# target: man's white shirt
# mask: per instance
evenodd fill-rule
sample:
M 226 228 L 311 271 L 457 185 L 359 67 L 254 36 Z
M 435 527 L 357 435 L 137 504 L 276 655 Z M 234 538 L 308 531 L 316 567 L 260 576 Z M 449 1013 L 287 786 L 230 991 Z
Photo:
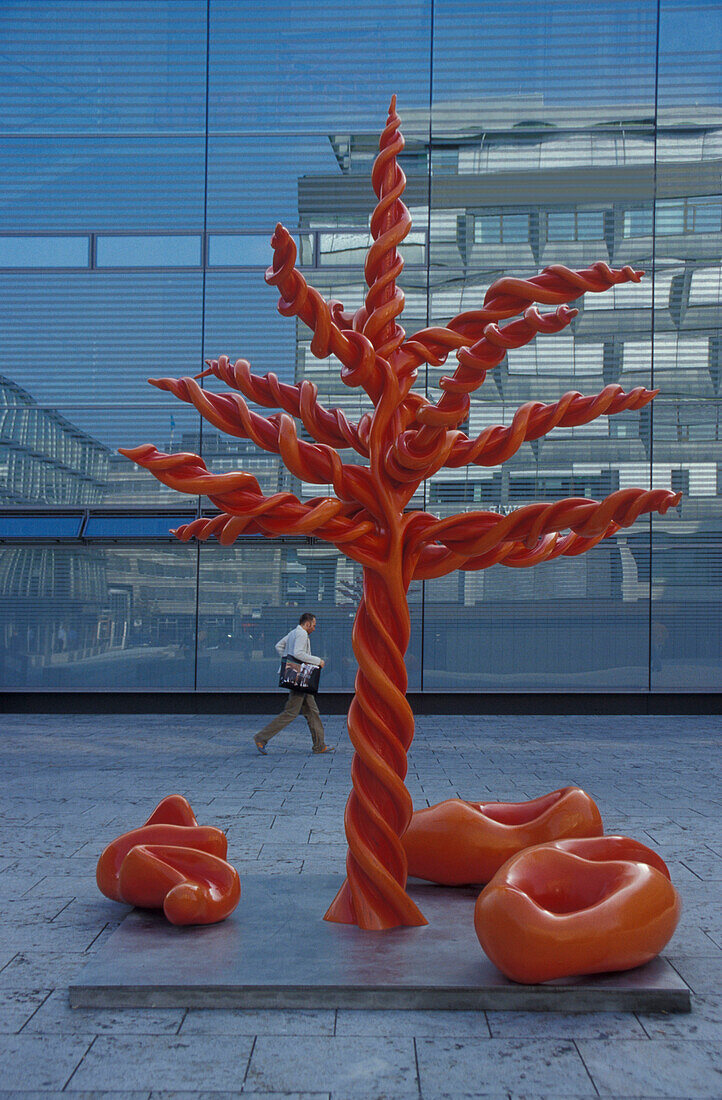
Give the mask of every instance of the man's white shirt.
M 275 644 L 275 648 L 279 657 L 292 656 L 308 664 L 321 665 L 321 659 L 311 653 L 309 633 L 299 624 Z

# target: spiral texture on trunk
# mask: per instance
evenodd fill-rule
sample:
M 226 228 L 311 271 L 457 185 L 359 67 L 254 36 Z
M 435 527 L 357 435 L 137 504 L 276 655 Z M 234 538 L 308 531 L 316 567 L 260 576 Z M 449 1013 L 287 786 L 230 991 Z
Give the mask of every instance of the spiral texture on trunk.
M 406 590 L 401 581 L 392 586 L 377 571 L 364 570 L 364 592 L 354 624 L 353 647 L 358 663 L 355 696 L 348 713 L 348 730 L 355 752 L 352 767 L 353 788 L 346 807 L 345 826 L 349 849 L 347 857 L 347 879 L 324 918 L 373 930 L 422 925 L 427 922 L 405 891 L 408 864 L 400 839 L 408 826 L 413 811 L 412 800 L 404 784 L 407 767 L 406 755 L 414 735 L 414 718 L 406 697 L 407 677 L 404 656 L 408 644 L 410 627 Z

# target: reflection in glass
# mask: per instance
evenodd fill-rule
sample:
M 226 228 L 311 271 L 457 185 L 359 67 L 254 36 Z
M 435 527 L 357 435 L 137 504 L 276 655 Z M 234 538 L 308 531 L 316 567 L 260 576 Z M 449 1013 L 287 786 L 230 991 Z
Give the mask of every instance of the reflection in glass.
M 315 360 L 305 326 L 277 315 L 277 294 L 262 281 L 277 220 L 299 231 L 300 262 L 320 292 L 354 312 L 365 299 L 363 270 L 373 199 L 369 176 L 392 89 L 398 92 L 406 144 L 401 160 L 414 227 L 402 247 L 408 333 L 481 306 L 487 286 L 502 275 L 528 277 L 550 263 L 582 268 L 597 260 L 646 270 L 645 281 L 586 296 L 567 335 L 509 352 L 473 396 L 466 429 L 471 436 L 509 420 L 524 401 L 554 402 L 567 389 L 592 394 L 607 385 L 661 387 L 653 412 L 627 413 L 522 445 L 507 468 L 442 468 L 410 504 L 444 515 L 463 509 L 503 510 L 568 494 L 594 497 L 633 485 L 671 486 L 684 492 L 681 508 L 651 526 L 645 525 L 620 533 L 589 555 L 519 572 L 502 566 L 425 585 L 423 660 L 420 629 L 422 593 L 414 588 L 414 631 L 409 655 L 410 687 L 430 690 L 707 688 L 719 684 L 722 461 L 720 457 L 722 154 L 718 5 L 701 0 L 601 0 L 595 5 L 411 0 L 396 12 L 378 0 L 359 8 L 308 0 L 280 9 L 231 3 L 90 3 L 80 38 L 72 5 L 9 5 L 1 16 L 27 74 L 42 63 L 42 80 L 4 72 L 8 106 L 0 167 L 5 186 L 0 265 L 24 269 L 2 277 L 3 339 L 0 372 L 0 502 L 4 510 L 44 508 L 49 515 L 3 531 L 70 535 L 62 509 L 157 509 L 176 518 L 89 521 L 91 533 L 158 535 L 157 545 L 0 545 L 0 680 L 17 688 L 275 689 L 275 642 L 309 604 L 319 614 L 318 640 L 331 655 L 326 685 L 350 690 L 354 677 L 349 633 L 359 593 L 358 569 L 320 546 L 253 542 L 230 549 L 170 545 L 163 530 L 197 499 L 183 499 L 117 455 L 117 447 L 152 441 L 162 450 L 199 452 L 213 471 L 249 470 L 268 494 L 291 491 L 305 500 L 326 490 L 290 477 L 274 455 L 201 423 L 196 411 L 146 387 L 146 377 L 195 375 L 207 356 L 247 357 L 258 374 L 273 370 L 283 382 L 313 381 L 323 402 L 357 419 L 370 407 L 365 394 L 340 382 L 337 362 Z M 448 363 L 423 369 L 429 397 L 438 398 Z M 393 40 L 396 86 L 380 78 Z M 200 265 L 204 225 L 211 272 L 177 270 Z M 91 236 L 97 237 L 97 270 L 89 270 Z M 109 271 L 107 267 L 160 267 L 158 272 Z M 205 104 L 207 44 L 210 48 L 210 101 Z M 90 85 L 84 60 L 96 59 Z
M 268 236 L 214 234 L 209 237 L 208 246 L 208 262 L 210 266 L 261 266 L 265 268 L 269 265 L 272 253 L 270 249 Z M 297 248 L 300 242 L 296 239 Z
M 192 690 L 194 680 L 195 584 L 196 555 L 191 548 L 164 544 L 160 546 L 137 546 L 126 549 L 92 547 L 0 546 L 0 683 L 6 689 L 53 690 Z
M 96 244 L 96 263 L 98 267 L 197 267 L 201 261 L 201 241 L 199 236 L 144 235 L 140 236 L 98 236 Z
M 0 236 L 0 268 L 22 268 L 87 267 L 89 260 L 89 241 L 88 236 L 66 237 L 18 236 Z
M 312 651 L 326 659 L 321 682 L 322 691 L 352 691 L 357 667 L 351 644 L 351 630 L 362 591 L 361 568 L 326 545 L 276 544 L 258 540 L 254 545 L 224 548 L 208 543 L 200 547 L 199 631 L 198 638 L 198 689 L 277 691 L 278 658 L 273 645 L 296 624 L 305 610 L 318 616 Z M 413 582 L 409 595 L 412 615 L 411 639 L 407 656 L 410 690 L 421 690 L 421 583 Z

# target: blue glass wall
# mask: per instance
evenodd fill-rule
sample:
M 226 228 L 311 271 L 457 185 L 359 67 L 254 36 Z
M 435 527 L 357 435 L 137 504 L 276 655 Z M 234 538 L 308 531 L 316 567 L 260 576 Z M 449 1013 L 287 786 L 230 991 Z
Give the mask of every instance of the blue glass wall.
M 442 469 L 412 502 L 439 515 L 577 496 L 598 498 L 627 485 L 681 488 L 685 497 L 676 513 L 642 520 L 581 558 L 564 559 L 528 570 L 491 569 L 413 585 L 409 677 L 414 691 L 719 690 L 722 571 L 720 420 L 722 257 L 722 90 L 719 9 L 715 0 L 601 0 L 595 4 L 421 0 L 402 3 L 302 0 L 282 7 L 225 0 L 4 1 L 0 11 L 3 44 L 0 230 L 0 687 L 12 690 L 274 690 L 274 643 L 307 607 L 318 612 L 317 649 L 329 655 L 325 686 L 349 690 L 355 673 L 349 635 L 361 584 L 360 569 L 320 542 L 248 539 L 234 547 L 179 545 L 165 531 L 199 512 L 200 501 L 173 493 L 117 455 L 117 447 L 152 441 L 162 450 L 199 452 L 212 470 L 249 469 L 268 493 L 286 488 L 307 499 L 320 489 L 297 482 L 270 456 L 202 424 L 195 411 L 145 384 L 148 377 L 195 375 L 207 356 L 240 356 L 287 381 L 313 378 L 324 401 L 358 417 L 364 402 L 339 382 L 337 363 L 313 359 L 304 327 L 276 313 L 276 293 L 263 283 L 272 230 L 279 219 L 296 235 L 304 275 L 323 293 L 355 310 L 364 299 L 363 260 L 374 201 L 369 174 L 391 94 L 396 93 L 407 144 L 402 158 L 414 228 L 404 247 L 405 327 L 409 332 L 481 305 L 486 287 L 503 273 L 529 277 L 553 262 L 580 269 L 597 260 L 646 269 L 645 282 L 586 299 L 567 334 L 509 354 L 473 397 L 468 434 L 511 419 L 518 405 L 615 383 L 660 387 L 654 408 L 555 432 L 523 448 L 502 468 Z M 435 400 L 441 370 L 428 369 L 423 384 Z

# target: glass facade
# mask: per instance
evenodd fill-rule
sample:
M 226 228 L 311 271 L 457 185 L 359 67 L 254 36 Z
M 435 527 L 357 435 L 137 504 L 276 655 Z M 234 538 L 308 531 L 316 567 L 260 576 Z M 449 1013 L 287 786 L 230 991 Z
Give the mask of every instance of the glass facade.
M 509 420 L 529 400 L 553 401 L 569 389 L 593 394 L 609 383 L 660 388 L 652 408 L 550 433 L 498 468 L 441 469 L 411 502 L 442 516 L 473 509 L 507 510 L 533 501 L 605 494 L 632 485 L 683 490 L 680 508 L 623 530 L 588 554 L 522 570 L 495 568 L 413 585 L 409 688 L 428 691 L 713 691 L 722 688 L 722 454 L 720 447 L 722 268 L 722 27 L 717 0 L 599 0 L 595 3 L 466 0 L 300 1 L 282 8 L 227 0 L 6 0 L 0 7 L 3 43 L 0 226 L 0 688 L 11 690 L 275 690 L 275 642 L 307 607 L 319 615 L 314 644 L 330 657 L 323 683 L 331 691 L 353 688 L 352 625 L 361 569 L 321 542 L 244 537 L 232 548 L 178 544 L 167 531 L 199 513 L 201 502 L 169 490 L 118 455 L 117 448 L 151 441 L 164 451 L 195 451 L 216 472 L 245 468 L 271 493 L 285 488 L 306 499 L 324 490 L 298 482 L 270 455 L 203 424 L 193 409 L 146 385 L 147 377 L 196 375 L 208 356 L 247 357 L 256 373 L 275 372 L 284 382 L 312 378 L 322 401 L 358 418 L 366 399 L 341 384 L 336 363 L 312 358 L 308 331 L 276 312 L 277 293 L 263 283 L 273 229 L 279 219 L 295 234 L 303 273 L 323 294 L 359 308 L 373 197 L 369 176 L 391 94 L 396 92 L 406 146 L 401 159 L 414 226 L 402 249 L 408 333 L 481 305 L 486 287 L 503 273 L 527 278 L 554 262 L 580 269 L 597 260 L 645 269 L 645 281 L 587 297 L 567 334 L 510 352 L 473 397 L 468 434 Z M 442 369 L 427 368 L 423 383 L 436 400 Z

